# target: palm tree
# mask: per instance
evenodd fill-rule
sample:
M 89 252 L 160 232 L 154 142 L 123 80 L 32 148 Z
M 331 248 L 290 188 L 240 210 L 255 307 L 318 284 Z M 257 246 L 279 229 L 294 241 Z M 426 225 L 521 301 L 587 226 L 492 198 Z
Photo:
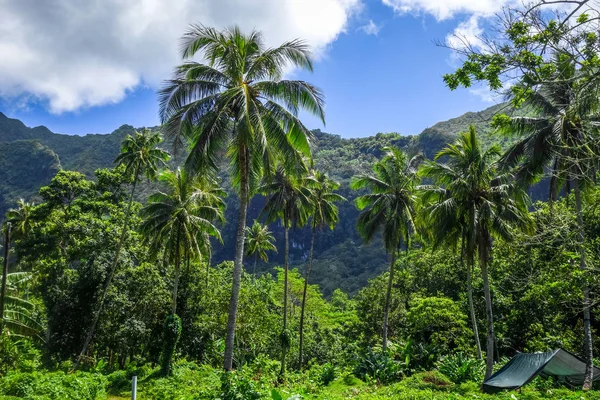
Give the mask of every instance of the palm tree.
M 423 204 L 420 211 L 421 222 L 424 226 L 422 230 L 431 241 L 434 249 L 444 245 L 454 250 L 460 242 L 460 258 L 461 266 L 464 267 L 464 258 L 467 256 L 468 260 L 466 267 L 467 277 L 467 290 L 469 309 L 478 358 L 483 359 L 478 327 L 473 298 L 472 276 L 474 267 L 473 255 L 472 251 L 467 255 L 467 244 L 469 240 L 469 228 L 470 224 L 466 214 L 457 210 L 458 206 L 453 198 L 448 198 L 445 188 L 432 185 L 423 185 L 416 188 L 421 191 Z M 467 209 L 469 205 L 462 205 Z
M 513 185 L 514 177 L 510 172 L 499 172 L 497 161 L 500 154 L 500 146 L 494 146 L 484 151 L 479 144 L 475 129 L 471 126 L 469 131 L 460 135 L 456 143 L 449 145 L 437 154 L 434 161 L 423 165 L 422 174 L 433 181 L 435 185 L 420 187 L 424 190 L 423 199 L 428 205 L 424 211 L 426 219 L 436 241 L 455 240 L 461 236 L 465 239 L 464 248 L 468 263 L 472 267 L 477 253 L 482 276 L 487 319 L 486 378 L 492 374 L 494 355 L 494 332 L 492 300 L 488 272 L 488 267 L 491 257 L 494 236 L 507 240 L 513 239 L 515 229 L 527 229 L 530 225 L 531 220 L 527 210 L 528 198 L 525 192 Z M 457 222 L 455 227 L 449 225 Z
M 246 251 L 246 255 L 250 256 L 255 255 L 253 274 L 256 274 L 256 266 L 258 258 L 268 263 L 268 258 L 267 251 L 273 251 L 277 252 L 277 249 L 274 243 L 275 239 L 268 227 L 255 220 L 252 227 L 246 227 L 245 247 Z
M 198 179 L 179 169 L 173 172 L 168 170 L 163 172 L 159 176 L 159 180 L 167 186 L 167 192 L 158 192 L 150 196 L 148 205 L 143 208 L 140 213 L 143 219 L 140 229 L 144 234 L 152 249 L 156 252 L 163 248 L 165 262 L 173 266 L 175 271 L 172 298 L 171 314 L 176 314 L 177 297 L 181 263 L 188 262 L 193 259 L 201 260 L 203 255 L 209 252 L 211 236 L 221 240 L 221 236 L 218 228 L 213 224 L 224 220 L 223 213 L 225 206 L 223 199 L 225 192 L 213 181 L 209 179 Z
M 311 212 L 312 216 L 311 227 L 311 243 L 309 255 L 309 260 L 304 279 L 304 284 L 301 311 L 299 334 L 299 365 L 302 369 L 303 361 L 303 332 L 308 283 L 312 267 L 314 244 L 316 230 L 328 226 L 332 231 L 338 221 L 338 208 L 334 203 L 347 200 L 344 197 L 334 192 L 341 185 L 328 177 L 328 175 L 319 171 L 315 170 L 312 175 L 315 181 L 314 187 L 311 193 L 311 203 L 312 207 Z
M 282 343 L 281 376 L 285 373 L 286 356 L 289 344 L 289 336 L 287 330 L 288 296 L 289 245 L 289 229 L 304 226 L 308 220 L 310 211 L 312 194 L 310 189 L 315 183 L 313 177 L 295 175 L 287 172 L 283 166 L 279 166 L 272 180 L 260 187 L 260 192 L 267 196 L 266 204 L 263 212 L 268 223 L 273 222 L 279 219 L 282 223 L 285 231 L 285 237 L 283 307 L 283 328 L 281 338 Z
M 149 129 L 145 129 L 140 132 L 136 131 L 131 135 L 127 135 L 122 143 L 121 152 L 114 162 L 119 166 L 124 166 L 125 172 L 131 179 L 132 186 L 119 240 L 108 276 L 103 289 L 99 304 L 82 350 L 73 368 L 76 369 L 81 359 L 85 354 L 91 341 L 101 313 L 103 308 L 107 293 L 117 268 L 118 263 L 121 250 L 126 238 L 136 186 L 143 175 L 148 179 L 154 179 L 159 168 L 164 165 L 169 158 L 169 154 L 158 147 L 162 140 L 160 134 L 153 132 Z
M 36 204 L 27 202 L 22 199 L 18 199 L 18 207 L 7 211 L 6 217 L 8 222 L 11 222 L 12 226 L 12 232 L 13 239 L 27 236 L 34 225 L 34 221 L 33 210 Z
M 182 56 L 187 62 L 180 66 L 160 94 L 160 113 L 166 135 L 174 140 L 175 149 L 187 140 L 190 150 L 185 166 L 194 173 L 203 172 L 208 168 L 215 169 L 219 158 L 225 155 L 229 161 L 234 184 L 239 193 L 239 214 L 237 225 L 232 290 L 229 308 L 224 365 L 225 370 L 232 370 L 235 329 L 243 263 L 247 206 L 262 176 L 270 174 L 277 152 L 286 160 L 295 160 L 297 150 L 309 157 L 311 134 L 296 116 L 302 108 L 324 120 L 324 99 L 320 90 L 305 81 L 281 79 L 289 66 L 312 71 L 312 63 L 308 46 L 302 40 L 292 40 L 274 48 L 265 48 L 261 33 L 254 31 L 246 36 L 236 27 L 222 31 L 199 25 L 192 25 L 183 37 Z M 208 64 L 197 63 L 191 59 L 199 54 Z
M 509 166 L 518 166 L 518 180 L 527 186 L 535 182 L 546 171 L 550 170 L 550 188 L 549 199 L 551 204 L 563 187 L 568 193 L 572 188 L 575 196 L 575 209 L 577 217 L 580 260 L 580 270 L 584 272 L 589 271 L 586 254 L 581 192 L 592 186 L 596 178 L 600 148 L 598 132 L 598 125 L 600 106 L 600 87 L 596 78 L 583 76 L 569 56 L 560 53 L 555 56 L 556 72 L 552 78 L 542 85 L 530 97 L 527 104 L 535 113 L 535 117 L 516 117 L 499 119 L 500 130 L 521 138 L 503 155 L 502 164 Z M 593 352 L 591 322 L 591 301 L 588 285 L 583 285 L 584 354 L 586 361 L 586 368 L 583 390 L 591 389 L 593 381 Z
M 382 333 L 382 345 L 384 353 L 387 348 L 388 318 L 391 299 L 391 292 L 394 276 L 394 270 L 397 254 L 403 243 L 408 251 L 409 245 L 409 238 L 414 229 L 414 208 L 416 200 L 415 187 L 417 182 L 416 168 L 421 159 L 421 155 L 410 159 L 399 149 L 392 147 L 386 147 L 382 150 L 386 153 L 380 162 L 376 163 L 373 170 L 374 174 L 364 174 L 353 177 L 351 185 L 353 190 L 368 189 L 369 193 L 358 197 L 355 201 L 357 208 L 362 211 L 359 216 L 357 223 L 358 231 L 366 242 L 370 241 L 381 230 L 385 249 L 391 253 L 390 269 L 384 309 Z

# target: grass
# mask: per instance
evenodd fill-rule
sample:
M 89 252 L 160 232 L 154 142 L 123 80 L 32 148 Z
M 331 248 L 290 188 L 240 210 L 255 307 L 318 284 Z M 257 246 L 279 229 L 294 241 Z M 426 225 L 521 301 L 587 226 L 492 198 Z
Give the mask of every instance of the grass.
M 382 400 L 387 399 L 410 400 L 472 400 L 476 399 L 515 400 L 537 400 L 545 399 L 578 400 L 583 399 L 600 400 L 600 390 L 586 393 L 562 388 L 553 388 L 545 381 L 540 380 L 519 391 L 504 392 L 494 395 L 482 394 L 476 381 L 457 385 L 437 371 L 420 373 L 388 385 L 362 381 L 353 376 L 349 371 L 340 371 L 328 385 L 323 385 L 315 369 L 301 373 L 290 373 L 283 384 L 278 385 L 276 375 L 268 371 L 255 372 L 245 368 L 231 375 L 225 375 L 217 369 L 180 361 L 176 366 L 174 375 L 168 378 L 160 377 L 157 370 L 145 367 L 135 370 L 119 371 L 108 374 L 78 372 L 75 376 L 57 372 L 10 373 L 0 379 L 0 400 L 24 399 L 37 400 L 87 399 L 92 400 L 123 400 L 131 398 L 131 375 L 138 374 L 138 400 L 196 400 L 200 399 L 245 400 L 271 400 L 278 397 L 271 394 L 275 389 L 283 400 L 299 395 L 305 400 Z M 227 382 L 228 391 L 222 391 L 222 382 Z M 107 386 L 98 388 L 98 382 Z

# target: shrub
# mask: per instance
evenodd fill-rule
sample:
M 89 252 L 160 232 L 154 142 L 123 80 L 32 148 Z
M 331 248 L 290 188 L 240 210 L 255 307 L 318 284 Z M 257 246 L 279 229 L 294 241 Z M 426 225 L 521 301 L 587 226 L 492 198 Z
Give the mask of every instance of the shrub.
M 374 353 L 370 348 L 367 353 L 360 357 L 356 366 L 354 369 L 354 374 L 361 379 L 369 378 L 374 379 L 381 383 L 387 383 L 392 382 L 401 378 L 403 369 L 400 363 L 394 360 L 386 354 L 375 352 Z
M 106 394 L 106 388 L 108 381 L 106 377 L 100 374 L 94 374 L 83 372 L 77 372 L 73 374 L 66 374 L 63 372 L 49 372 L 43 373 L 39 372 L 27 373 L 10 373 L 0 380 L 0 394 L 26 399 L 35 400 L 91 400 L 104 399 Z
M 447 377 L 454 383 L 458 384 L 469 381 L 480 381 L 483 377 L 484 365 L 483 361 L 471 358 L 466 356 L 462 353 L 457 353 L 445 357 L 440 360 L 438 364 L 438 370 Z
M 245 378 L 235 372 L 221 372 L 221 393 L 217 398 L 220 400 L 258 400 L 262 397 L 256 385 L 256 383 L 251 380 Z
M 323 365 L 319 376 L 319 380 L 322 385 L 326 386 L 334 380 L 335 380 L 336 375 L 336 371 L 335 367 L 330 363 L 326 363 L 328 364 Z

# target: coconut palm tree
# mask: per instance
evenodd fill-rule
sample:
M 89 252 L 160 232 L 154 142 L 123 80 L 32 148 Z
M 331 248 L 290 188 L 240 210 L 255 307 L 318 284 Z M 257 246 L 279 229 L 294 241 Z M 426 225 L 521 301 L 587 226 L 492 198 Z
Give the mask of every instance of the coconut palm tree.
M 267 196 L 266 204 L 263 212 L 268 223 L 280 220 L 285 230 L 284 278 L 283 301 L 283 327 L 281 337 L 282 347 L 281 368 L 280 375 L 285 374 L 286 356 L 289 345 L 289 334 L 287 330 L 288 296 L 289 244 L 289 229 L 303 226 L 307 223 L 311 209 L 311 188 L 316 183 L 311 176 L 299 176 L 289 173 L 283 166 L 279 166 L 272 180 L 260 187 L 260 192 Z
M 13 239 L 25 237 L 31 230 L 34 225 L 34 221 L 33 210 L 36 204 L 27 202 L 22 199 L 18 199 L 17 208 L 9 209 L 6 215 L 7 221 L 12 224 L 12 232 L 11 232 Z
M 305 274 L 301 310 L 299 334 L 299 366 L 302 367 L 303 363 L 303 332 L 308 283 L 312 266 L 315 236 L 316 230 L 327 226 L 333 230 L 339 219 L 338 208 L 335 204 L 337 202 L 346 201 L 345 197 L 333 192 L 339 188 L 339 183 L 329 178 L 330 177 L 326 174 L 316 170 L 311 174 L 315 181 L 314 187 L 311 192 L 311 214 L 312 218 L 311 223 L 311 243 L 307 268 Z
M 264 225 L 255 220 L 252 227 L 246 227 L 245 248 L 246 255 L 250 256 L 254 255 L 255 259 L 254 260 L 253 274 L 256 274 L 256 266 L 258 258 L 268 263 L 268 258 L 267 251 L 273 251 L 277 252 L 277 249 L 274 243 L 275 239 L 272 233 L 269 229 L 267 225 Z
M 178 169 L 174 171 L 167 170 L 159 174 L 158 180 L 166 185 L 167 190 L 158 192 L 150 196 L 148 204 L 142 209 L 140 213 L 143 219 L 140 229 L 145 236 L 151 248 L 156 252 L 163 250 L 165 262 L 174 267 L 174 280 L 172 294 L 171 314 L 176 314 L 177 297 L 181 263 L 195 259 L 200 261 L 203 255 L 209 252 L 211 236 L 221 241 L 219 229 L 215 226 L 215 222 L 223 222 L 224 200 L 225 192 L 213 181 L 209 179 L 199 179 L 189 174 L 184 170 Z
M 595 182 L 600 154 L 600 136 L 597 131 L 600 111 L 600 85 L 595 77 L 588 78 L 579 71 L 569 55 L 558 53 L 555 57 L 556 72 L 553 77 L 543 84 L 528 98 L 527 105 L 535 113 L 533 117 L 498 118 L 496 122 L 501 131 L 521 138 L 503 155 L 502 163 L 510 167 L 518 166 L 518 180 L 528 186 L 537 181 L 545 172 L 550 171 L 550 186 L 549 199 L 551 203 L 558 195 L 561 189 L 574 192 L 578 228 L 580 261 L 579 267 L 583 271 L 589 271 L 585 246 L 585 231 L 583 222 L 582 193 Z M 584 354 L 586 361 L 586 368 L 583 389 L 591 389 L 593 381 L 593 354 L 591 320 L 591 300 L 588 286 L 583 285 Z
M 409 249 L 409 238 L 415 228 L 414 222 L 416 197 L 415 192 L 417 181 L 416 169 L 422 157 L 418 156 L 409 159 L 405 153 L 394 147 L 384 147 L 384 158 L 374 165 L 373 174 L 364 174 L 353 177 L 351 185 L 353 190 L 368 189 L 369 193 L 359 196 L 355 201 L 357 208 L 361 211 L 357 223 L 358 231 L 366 242 L 371 241 L 381 230 L 384 247 L 391 254 L 390 269 L 385 300 L 382 333 L 382 345 L 384 353 L 387 348 L 388 318 L 391 299 L 391 292 L 394 276 L 394 270 L 397 254 L 403 243 Z
M 297 159 L 297 150 L 309 157 L 312 134 L 297 117 L 301 108 L 324 120 L 324 99 L 320 90 L 305 81 L 282 79 L 284 72 L 291 67 L 312 71 L 312 63 L 308 46 L 302 40 L 292 40 L 274 48 L 265 48 L 261 33 L 254 31 L 246 36 L 236 27 L 222 31 L 199 25 L 192 25 L 182 39 L 182 57 L 187 61 L 176 69 L 174 76 L 160 93 L 160 114 L 166 135 L 173 140 L 175 149 L 187 141 L 190 151 L 184 166 L 193 173 L 204 172 L 208 168 L 216 169 L 219 159 L 224 156 L 228 159 L 234 184 L 239 193 L 239 213 L 237 225 L 232 289 L 228 317 L 224 369 L 232 370 L 235 329 L 243 263 L 247 206 L 262 176 L 270 174 L 277 154 L 287 161 Z M 197 55 L 208 61 L 204 64 L 193 60 Z
M 477 321 L 474 305 L 472 279 L 474 264 L 472 250 L 467 257 L 467 246 L 472 246 L 472 243 L 468 243 L 469 239 L 468 233 L 470 224 L 466 215 L 455 208 L 447 208 L 451 205 L 457 207 L 455 200 L 446 198 L 447 192 L 443 187 L 432 185 L 423 185 L 416 188 L 421 191 L 423 203 L 420 212 L 420 221 L 425 235 L 431 242 L 434 249 L 444 246 L 455 250 L 460 242 L 460 258 L 461 266 L 465 267 L 464 258 L 468 258 L 466 267 L 467 277 L 467 291 L 470 316 L 478 358 L 483 359 Z
M 527 230 L 532 223 L 526 207 L 530 203 L 525 192 L 514 185 L 514 177 L 512 173 L 499 171 L 497 161 L 500 155 L 500 149 L 497 145 L 483 151 L 479 143 L 475 129 L 471 126 L 469 132 L 462 133 L 456 143 L 449 145 L 437 154 L 434 162 L 427 162 L 422 169 L 422 174 L 436 184 L 422 186 L 424 203 L 429 204 L 424 211 L 425 217 L 436 241 L 458 240 L 462 236 L 465 240 L 464 248 L 468 264 L 472 267 L 477 254 L 483 281 L 487 321 L 486 378 L 492 374 L 494 355 L 494 334 L 493 311 L 488 269 L 491 256 L 494 236 L 507 240 L 512 240 L 516 229 Z
M 124 166 L 125 172 L 131 179 L 131 190 L 128 203 L 125 214 L 119 240 L 116 248 L 113 260 L 93 321 L 87 336 L 82 350 L 73 368 L 76 369 L 81 359 L 86 353 L 93 336 L 106 299 L 106 295 L 116 271 L 122 247 L 127 235 L 132 206 L 137 185 L 143 176 L 149 179 L 154 179 L 159 168 L 165 165 L 169 158 L 169 154 L 158 147 L 162 140 L 159 133 L 153 132 L 149 129 L 145 129 L 140 132 L 136 131 L 131 135 L 127 135 L 122 143 L 121 151 L 114 162 L 119 166 Z

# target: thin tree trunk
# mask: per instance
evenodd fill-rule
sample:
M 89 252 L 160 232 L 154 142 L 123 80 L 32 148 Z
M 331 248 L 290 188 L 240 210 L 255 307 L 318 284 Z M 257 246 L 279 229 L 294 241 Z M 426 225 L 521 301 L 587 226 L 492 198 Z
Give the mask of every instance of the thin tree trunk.
M 127 235 L 127 229 L 131 214 L 131 209 L 133 201 L 139 173 L 139 164 L 136 168 L 128 205 L 126 210 L 125 219 L 122 228 L 122 230 L 108 278 L 104 286 L 100 301 L 91 326 L 83 346 L 82 350 L 77 359 L 71 371 L 73 371 L 77 369 L 82 358 L 86 353 L 93 337 L 100 316 L 102 312 L 107 293 L 117 268 L 120 254 L 122 247 Z
M 258 251 L 255 255 L 255 257 L 253 269 L 253 276 L 256 276 L 256 269 L 258 257 Z
M 494 335 L 493 312 L 491 293 L 489 282 L 488 269 L 488 255 L 489 247 L 491 244 L 491 239 L 487 231 L 482 234 L 481 242 L 479 248 L 479 259 L 483 280 L 485 301 L 486 305 L 487 327 L 486 365 L 485 379 L 489 378 L 493 373 L 494 355 Z
M 4 253 L 3 268 L 2 281 L 0 295 L 0 336 L 3 332 L 4 326 L 4 308 L 7 286 L 7 281 L 9 258 L 10 239 L 11 229 L 11 222 L 7 223 L 5 228 L 4 245 Z
M 474 305 L 473 297 L 472 276 L 473 266 L 474 264 L 472 256 L 470 256 L 466 267 L 467 275 L 467 286 L 469 307 L 471 320 L 472 324 L 472 328 L 474 335 L 476 346 L 478 359 L 482 359 L 481 343 L 480 342 L 476 315 Z M 465 246 L 464 237 L 461 242 L 461 264 L 463 264 L 464 250 Z
M 289 258 L 289 229 L 287 226 L 285 229 L 285 250 L 284 271 L 283 310 L 283 319 L 282 342 L 282 346 L 281 365 L 280 376 L 284 376 L 285 372 L 286 356 L 288 347 L 287 328 L 288 292 L 288 280 Z M 284 334 L 285 336 L 285 343 L 284 340 Z
M 309 255 L 309 261 L 305 275 L 303 293 L 301 309 L 300 325 L 299 332 L 299 367 L 302 368 L 303 366 L 303 332 L 305 311 L 307 296 L 307 291 L 308 283 L 312 266 L 314 246 L 315 234 L 316 229 L 313 225 L 312 229 L 311 244 Z
M 384 316 L 382 332 L 382 348 L 384 353 L 386 352 L 387 348 L 388 320 L 389 320 L 389 311 L 391 299 L 391 294 L 393 282 L 394 274 L 394 268 L 396 260 L 396 248 L 392 252 L 391 259 L 389 276 L 387 289 L 384 310 Z
M 593 380 L 593 347 L 591 327 L 591 319 L 590 304 L 591 306 L 589 288 L 586 282 L 582 288 L 583 296 L 584 338 L 584 356 L 586 364 L 583 387 L 583 390 L 588 390 L 592 388 Z M 580 269 L 584 272 L 588 270 L 586 258 L 585 237 L 580 182 L 576 178 L 573 182 L 576 206 L 576 211 L 578 230 L 577 234 L 580 257 Z
M 240 165 L 241 169 L 240 174 L 240 206 L 237 229 L 236 244 L 233 273 L 232 289 L 229 307 L 227 328 L 226 343 L 224 358 L 224 369 L 228 371 L 232 370 L 235 331 L 240 289 L 243 263 L 246 217 L 249 194 L 248 179 L 248 174 L 247 170 L 248 166 L 246 149 L 242 148 L 240 152 Z
M 180 243 L 180 233 L 178 230 L 177 237 L 176 247 L 175 262 L 175 272 L 173 289 L 172 298 L 172 305 L 171 314 L 176 314 L 177 304 L 177 299 L 179 282 L 180 274 L 180 251 L 179 247 Z
M 209 284 L 209 278 L 211 261 L 212 255 L 211 246 L 209 245 L 207 261 L 206 274 L 206 289 L 208 292 Z

